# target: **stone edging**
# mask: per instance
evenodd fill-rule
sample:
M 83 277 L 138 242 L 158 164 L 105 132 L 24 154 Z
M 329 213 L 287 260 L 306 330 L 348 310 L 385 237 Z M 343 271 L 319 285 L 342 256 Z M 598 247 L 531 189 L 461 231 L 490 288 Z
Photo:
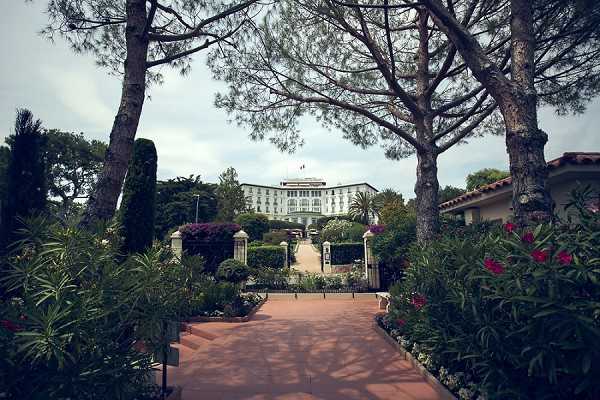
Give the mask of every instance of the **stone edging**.
M 404 359 L 408 361 L 419 373 L 441 396 L 443 400 L 458 400 L 444 385 L 440 383 L 436 377 L 432 375 L 429 371 L 404 348 L 382 328 L 375 322 L 373 324 L 375 330 L 382 338 L 396 349 Z
M 263 298 L 259 303 L 254 306 L 246 316 L 242 317 L 223 317 L 199 316 L 195 316 L 188 318 L 186 322 L 218 322 L 239 323 L 248 322 L 253 316 L 267 300 L 267 298 Z

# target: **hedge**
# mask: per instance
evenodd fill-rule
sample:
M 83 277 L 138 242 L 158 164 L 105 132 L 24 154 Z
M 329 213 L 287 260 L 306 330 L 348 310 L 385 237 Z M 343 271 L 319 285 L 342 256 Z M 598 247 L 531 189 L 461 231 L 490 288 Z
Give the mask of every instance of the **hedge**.
M 364 259 L 364 247 L 363 243 L 335 243 L 331 245 L 331 261 L 332 265 L 336 265 L 349 264 L 353 263 L 357 259 Z
M 183 249 L 188 255 L 201 255 L 205 260 L 205 271 L 211 273 L 215 273 L 219 264 L 226 259 L 233 258 L 233 252 L 234 244 L 233 235 L 242 228 L 238 224 L 228 223 L 200 223 L 198 224 L 188 224 L 183 226 L 178 230 L 182 233 Z
M 247 262 L 249 267 L 256 268 L 283 268 L 285 265 L 285 250 L 282 246 L 264 245 L 266 246 L 252 247 L 248 247 Z

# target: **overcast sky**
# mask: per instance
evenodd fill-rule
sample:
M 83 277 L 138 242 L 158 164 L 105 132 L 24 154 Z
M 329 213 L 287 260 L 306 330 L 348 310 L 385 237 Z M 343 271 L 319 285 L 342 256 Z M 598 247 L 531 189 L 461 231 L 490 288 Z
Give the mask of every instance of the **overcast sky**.
M 183 78 L 176 73 L 166 73 L 165 84 L 150 89 L 151 99 L 145 102 L 137 136 L 152 139 L 156 144 L 159 160 L 159 179 L 200 173 L 204 181 L 215 182 L 220 172 L 230 166 L 235 167 L 243 183 L 275 184 L 285 177 L 312 176 L 324 178 L 331 184 L 367 181 L 379 189 L 391 187 L 400 191 L 407 198 L 414 197 L 416 158 L 412 157 L 399 161 L 386 160 L 379 146 L 364 150 L 344 140 L 339 132 L 326 130 L 309 118 L 302 121 L 301 128 L 306 144 L 293 155 L 283 154 L 268 142 L 254 142 L 249 139 L 246 130 L 228 122 L 227 114 L 213 105 L 214 95 L 223 88 L 223 84 L 213 81 L 201 55 L 195 58 L 191 74 Z M 88 137 L 107 141 L 120 95 L 120 80 L 95 65 L 93 55 L 74 54 L 62 40 L 52 43 L 37 34 L 47 20 L 42 10 L 48 0 L 35 0 L 32 4 L 20 0 L 10 0 L 4 5 L 0 20 L 0 54 L 4 55 L 0 65 L 0 140 L 12 133 L 16 107 L 27 107 L 44 122 L 44 127 L 85 133 Z M 540 110 L 540 125 L 550 136 L 546 151 L 546 159 L 552 159 L 567 151 L 600 151 L 600 101 L 591 104 L 585 114 L 573 117 L 556 117 L 552 110 Z M 485 167 L 508 169 L 508 159 L 502 137 L 485 137 L 447 151 L 439 159 L 439 180 L 441 185 L 464 186 L 464 178 L 469 173 Z M 300 173 L 299 167 L 304 164 L 307 168 Z

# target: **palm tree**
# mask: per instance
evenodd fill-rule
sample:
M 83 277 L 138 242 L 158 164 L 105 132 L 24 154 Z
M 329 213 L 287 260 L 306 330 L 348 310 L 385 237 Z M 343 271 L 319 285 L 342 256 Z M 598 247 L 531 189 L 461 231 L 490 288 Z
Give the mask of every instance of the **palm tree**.
M 376 204 L 377 212 L 381 211 L 385 207 L 400 207 L 404 206 L 404 200 L 402 194 L 401 194 L 390 188 L 386 188 L 373 197 Z
M 371 217 L 376 217 L 378 210 L 376 196 L 373 196 L 365 192 L 357 192 L 349 207 L 349 216 L 358 221 L 366 225 L 370 223 Z

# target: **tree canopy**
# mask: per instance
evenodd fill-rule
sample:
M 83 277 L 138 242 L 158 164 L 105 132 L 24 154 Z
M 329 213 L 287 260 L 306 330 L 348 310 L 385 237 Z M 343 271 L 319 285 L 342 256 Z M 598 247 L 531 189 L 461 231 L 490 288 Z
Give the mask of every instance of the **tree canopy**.
M 492 168 L 485 168 L 470 174 L 466 176 L 466 187 L 467 191 L 472 191 L 486 185 L 508 177 L 511 175 L 508 171 L 500 170 Z
M 444 186 L 446 187 L 440 188 L 438 199 L 439 197 L 439 202 L 442 203 L 453 199 L 465 193 L 465 189 L 460 188 L 451 186 L 449 185 Z
M 187 177 L 179 177 L 157 182 L 155 233 L 157 238 L 163 239 L 168 232 L 190 222 L 195 222 L 196 208 L 196 203 L 198 203 L 198 222 L 210 222 L 214 220 L 217 214 L 217 204 L 216 185 L 202 182 L 200 175 Z
M 219 210 L 217 219 L 221 221 L 232 222 L 237 215 L 248 211 L 246 199 L 242 188 L 238 180 L 238 176 L 237 171 L 232 167 L 230 167 L 219 176 L 219 182 L 216 191 L 218 199 L 218 208 Z

